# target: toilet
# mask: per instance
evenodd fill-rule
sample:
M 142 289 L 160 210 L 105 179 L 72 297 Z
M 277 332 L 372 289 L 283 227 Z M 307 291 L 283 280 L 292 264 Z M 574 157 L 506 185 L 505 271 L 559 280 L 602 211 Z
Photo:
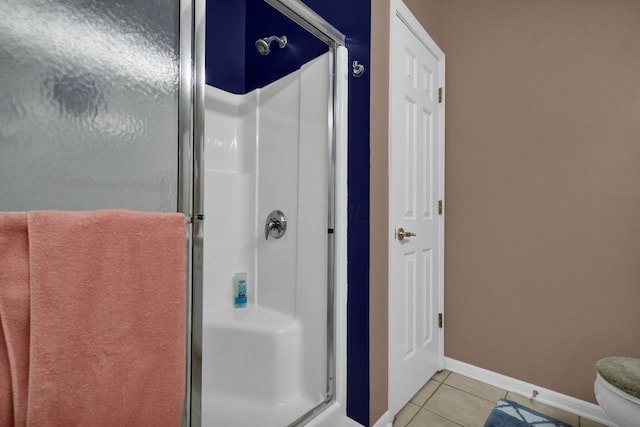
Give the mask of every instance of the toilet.
M 596 377 L 594 388 L 597 401 L 612 421 L 620 427 L 640 427 L 640 358 L 618 357 L 607 357 L 598 361 L 596 365 Z

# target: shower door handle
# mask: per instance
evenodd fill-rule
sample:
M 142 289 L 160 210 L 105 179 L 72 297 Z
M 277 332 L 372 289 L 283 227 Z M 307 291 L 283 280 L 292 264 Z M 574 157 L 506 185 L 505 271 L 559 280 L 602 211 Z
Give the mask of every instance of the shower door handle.
M 267 218 L 265 224 L 265 240 L 268 240 L 269 236 L 279 240 L 284 234 L 286 230 L 287 222 L 284 213 L 279 210 L 275 210 L 270 213 Z

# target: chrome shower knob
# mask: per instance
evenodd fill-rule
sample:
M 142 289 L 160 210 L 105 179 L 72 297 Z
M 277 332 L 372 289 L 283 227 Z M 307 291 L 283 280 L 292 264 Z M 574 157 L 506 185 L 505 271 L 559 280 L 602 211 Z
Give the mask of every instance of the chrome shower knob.
M 279 210 L 273 210 L 267 217 L 265 224 L 265 240 L 268 240 L 269 236 L 275 239 L 280 239 L 284 235 L 286 231 L 287 223 L 285 216 L 283 212 Z

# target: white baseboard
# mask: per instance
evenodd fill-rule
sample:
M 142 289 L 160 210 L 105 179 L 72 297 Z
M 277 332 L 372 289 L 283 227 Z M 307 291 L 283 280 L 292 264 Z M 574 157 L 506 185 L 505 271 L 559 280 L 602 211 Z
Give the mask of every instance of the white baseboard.
M 376 422 L 372 427 L 392 427 L 392 422 L 393 422 L 391 414 L 389 411 L 386 411 Z
M 445 369 L 467 376 L 490 385 L 531 398 L 534 390 L 539 391 L 536 400 L 540 402 L 594 421 L 603 424 L 615 427 L 615 425 L 608 417 L 599 405 L 588 402 L 541 387 L 504 375 L 449 358 L 445 358 Z
M 344 422 L 343 427 L 363 427 L 361 424 L 350 418 L 346 417 Z

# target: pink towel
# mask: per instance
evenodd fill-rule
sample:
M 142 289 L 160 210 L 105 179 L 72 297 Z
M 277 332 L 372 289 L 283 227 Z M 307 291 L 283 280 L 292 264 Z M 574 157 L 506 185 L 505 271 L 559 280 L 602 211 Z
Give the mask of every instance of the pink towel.
M 0 217 L 0 321 L 2 326 L 0 344 L 0 426 L 25 426 L 26 416 L 29 366 L 29 320 L 30 302 L 29 279 L 29 255 L 26 213 L 2 213 Z
M 26 426 L 179 426 L 183 403 L 185 372 L 185 223 L 183 214 L 144 213 L 119 210 L 91 212 L 28 212 L 28 256 L 30 293 L 27 298 L 31 316 L 27 369 L 21 369 L 28 374 L 28 391 L 21 390 L 20 374 L 15 381 L 12 351 L 7 351 L 12 377 L 12 396 L 16 424 L 26 410 Z M 5 327 L 5 306 L 0 304 L 5 341 L 13 343 Z M 0 271 L 15 271 L 22 280 L 25 273 L 0 265 Z M 1 288 L 7 287 L 6 276 L 2 276 Z M 8 387 L 0 382 L 2 393 Z M 4 361 L 0 354 L 0 369 Z M 27 398 L 26 408 L 22 396 Z

